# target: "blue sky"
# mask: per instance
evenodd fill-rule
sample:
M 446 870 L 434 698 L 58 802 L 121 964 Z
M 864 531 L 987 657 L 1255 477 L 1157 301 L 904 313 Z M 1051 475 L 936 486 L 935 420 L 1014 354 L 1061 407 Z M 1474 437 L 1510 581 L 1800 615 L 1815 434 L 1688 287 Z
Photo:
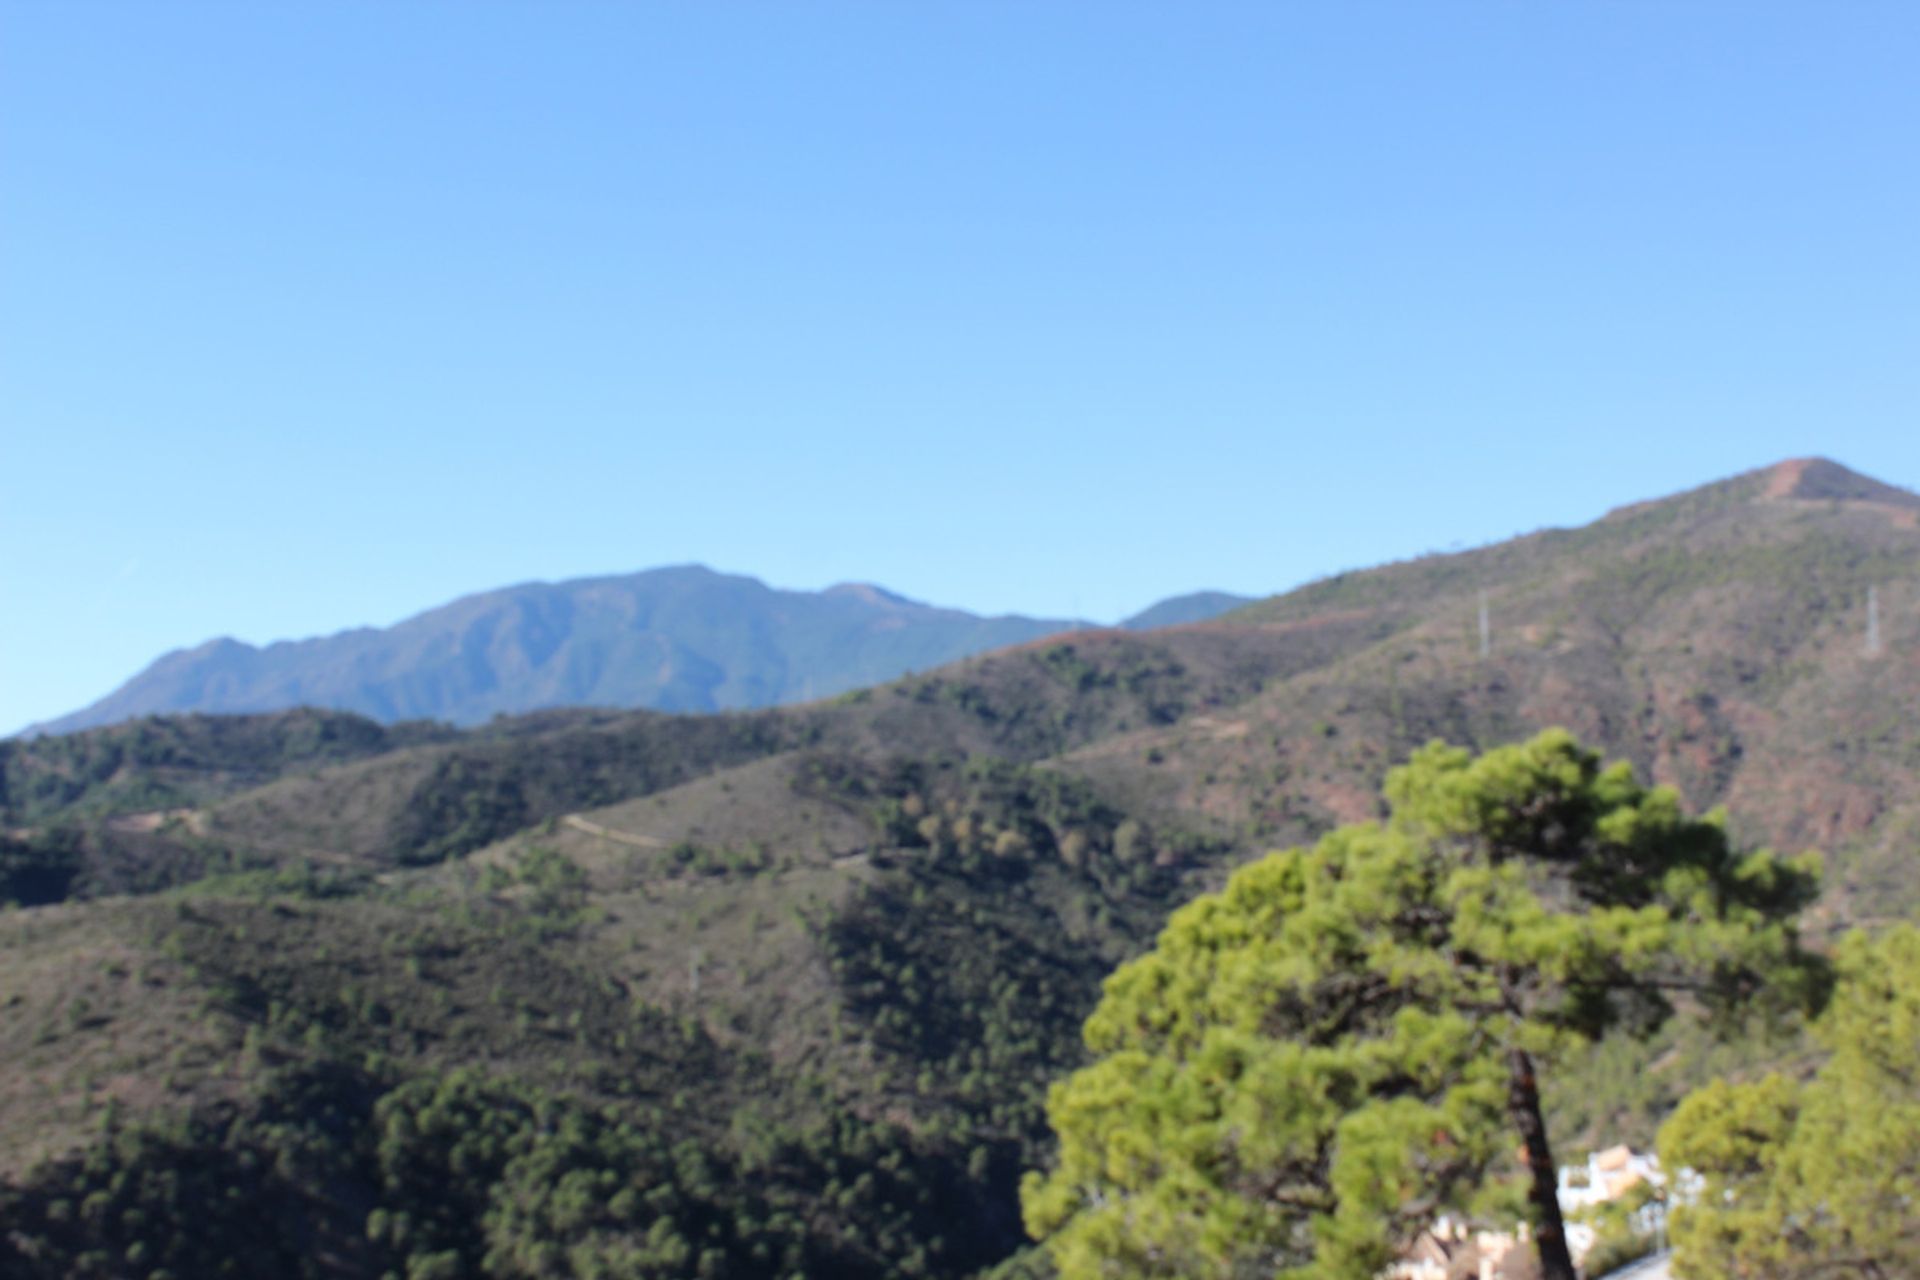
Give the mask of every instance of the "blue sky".
M 257 642 L 393 621 L 472 589 L 696 561 L 799 588 L 857 579 L 968 609 L 1113 617 L 1200 586 L 1266 593 L 1337 570 L 1561 523 L 1790 456 L 1821 452 L 1896 484 L 1920 485 L 1920 5 L 1721 3 L 856 4 L 194 3 L 0 3 L 0 731 L 90 702 L 164 651 L 226 633 Z

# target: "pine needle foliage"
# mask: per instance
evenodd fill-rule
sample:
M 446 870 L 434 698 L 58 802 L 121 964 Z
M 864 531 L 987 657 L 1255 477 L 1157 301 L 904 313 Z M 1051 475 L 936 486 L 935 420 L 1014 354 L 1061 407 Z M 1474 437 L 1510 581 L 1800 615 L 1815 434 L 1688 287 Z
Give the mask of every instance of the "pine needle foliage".
M 1546 1277 L 1573 1276 L 1553 1193 L 1554 1166 L 1535 1075 L 1610 1032 L 1657 1028 L 1681 997 L 1707 1012 L 1793 1007 L 1819 997 L 1822 968 L 1801 952 L 1791 918 L 1815 891 L 1816 864 L 1732 848 L 1721 816 L 1686 817 L 1672 791 L 1640 786 L 1626 766 L 1604 764 L 1562 730 L 1480 755 L 1432 743 L 1386 779 L 1387 820 L 1350 826 L 1242 869 L 1224 889 L 1176 912 L 1153 951 L 1116 971 L 1084 1033 L 1097 1062 L 1054 1088 L 1048 1110 L 1061 1144 L 1055 1167 L 1024 1184 L 1025 1218 L 1068 1280 L 1131 1276 L 1368 1280 L 1438 1211 L 1484 1206 L 1488 1176 L 1518 1141 L 1531 1176 L 1522 1178 Z

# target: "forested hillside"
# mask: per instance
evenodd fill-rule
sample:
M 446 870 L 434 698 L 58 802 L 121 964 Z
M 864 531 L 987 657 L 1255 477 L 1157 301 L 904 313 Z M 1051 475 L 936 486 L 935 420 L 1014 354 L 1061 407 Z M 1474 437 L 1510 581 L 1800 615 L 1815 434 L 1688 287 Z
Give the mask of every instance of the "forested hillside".
M 1736 844 L 1824 850 L 1826 892 L 1810 914 L 1813 939 L 1920 907 L 1920 497 L 1819 462 L 1794 462 L 1611 514 L 1593 525 L 1333 578 L 1199 625 L 1059 634 L 804 706 L 738 713 L 550 712 L 463 729 L 314 712 L 153 718 L 106 730 L 0 744 L 0 896 L 25 905 L 1 915 L 0 1269 L 24 1275 L 964 1276 L 1029 1269 L 1015 1195 L 1021 1172 L 1052 1160 L 1043 1091 L 1086 1059 L 1079 1030 L 1112 968 L 1149 948 L 1170 912 L 1260 853 L 1378 813 L 1382 775 L 1430 738 L 1483 749 L 1559 724 L 1699 809 L 1725 805 Z M 1815 1060 L 1790 1027 L 1783 1038 L 1717 1043 L 1695 1028 L 1602 1043 L 1580 1077 L 1546 1083 L 1557 1146 L 1648 1137 L 1684 1091 L 1713 1071 Z

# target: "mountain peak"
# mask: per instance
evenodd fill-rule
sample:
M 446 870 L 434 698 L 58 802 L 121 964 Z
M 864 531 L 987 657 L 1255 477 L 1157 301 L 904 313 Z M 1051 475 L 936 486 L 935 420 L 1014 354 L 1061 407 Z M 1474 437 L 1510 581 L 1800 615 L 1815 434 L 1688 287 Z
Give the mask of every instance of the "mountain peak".
M 1766 470 L 1761 496 L 1768 500 L 1837 501 L 1859 501 L 1920 509 L 1920 496 L 1861 474 L 1827 458 L 1809 457 L 1783 461 Z
M 1676 505 L 1742 503 L 1847 502 L 1896 511 L 1902 524 L 1917 518 L 1904 513 L 1920 513 L 1920 495 L 1862 474 L 1828 458 L 1814 456 L 1789 459 L 1682 492 L 1623 505 L 1606 513 L 1602 522 L 1616 523 Z
M 871 605 L 899 607 L 904 606 L 912 607 L 919 606 L 918 602 L 873 584 L 849 582 L 836 584 L 826 589 L 822 594 L 829 597 L 854 598 Z

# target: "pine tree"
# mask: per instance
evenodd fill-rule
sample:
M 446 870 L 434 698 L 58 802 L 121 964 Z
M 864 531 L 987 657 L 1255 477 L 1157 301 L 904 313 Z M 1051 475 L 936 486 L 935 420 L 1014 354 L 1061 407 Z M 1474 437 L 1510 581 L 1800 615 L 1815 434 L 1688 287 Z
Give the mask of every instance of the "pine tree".
M 1832 1005 L 1814 1029 L 1831 1056 L 1813 1080 L 1803 1085 L 1774 1074 L 1744 1085 L 1716 1082 L 1690 1094 L 1660 1132 L 1662 1161 L 1672 1168 L 1689 1167 L 1704 1179 L 1690 1204 L 1675 1211 L 1676 1275 L 1703 1280 L 1883 1280 L 1920 1275 L 1920 930 L 1905 925 L 1874 940 L 1851 934 L 1839 948 L 1840 979 Z
M 1062 1144 L 1056 1167 L 1022 1187 L 1028 1229 L 1046 1241 L 1065 1280 L 1120 1276 L 1369 1278 L 1438 1211 L 1466 1206 L 1517 1139 L 1526 1168 L 1526 1198 L 1545 1280 L 1572 1280 L 1537 1073 L 1616 1027 L 1647 1032 L 1673 1014 L 1676 996 L 1708 1012 L 1809 1003 L 1820 989 L 1821 968 L 1800 950 L 1791 919 L 1816 889 L 1815 864 L 1733 849 L 1721 815 L 1687 818 L 1671 789 L 1646 788 L 1557 730 L 1477 757 L 1436 742 L 1387 776 L 1388 820 L 1348 827 L 1240 870 L 1223 889 L 1176 912 L 1153 951 L 1115 972 L 1084 1032 L 1096 1062 L 1052 1089 L 1048 1113 Z

